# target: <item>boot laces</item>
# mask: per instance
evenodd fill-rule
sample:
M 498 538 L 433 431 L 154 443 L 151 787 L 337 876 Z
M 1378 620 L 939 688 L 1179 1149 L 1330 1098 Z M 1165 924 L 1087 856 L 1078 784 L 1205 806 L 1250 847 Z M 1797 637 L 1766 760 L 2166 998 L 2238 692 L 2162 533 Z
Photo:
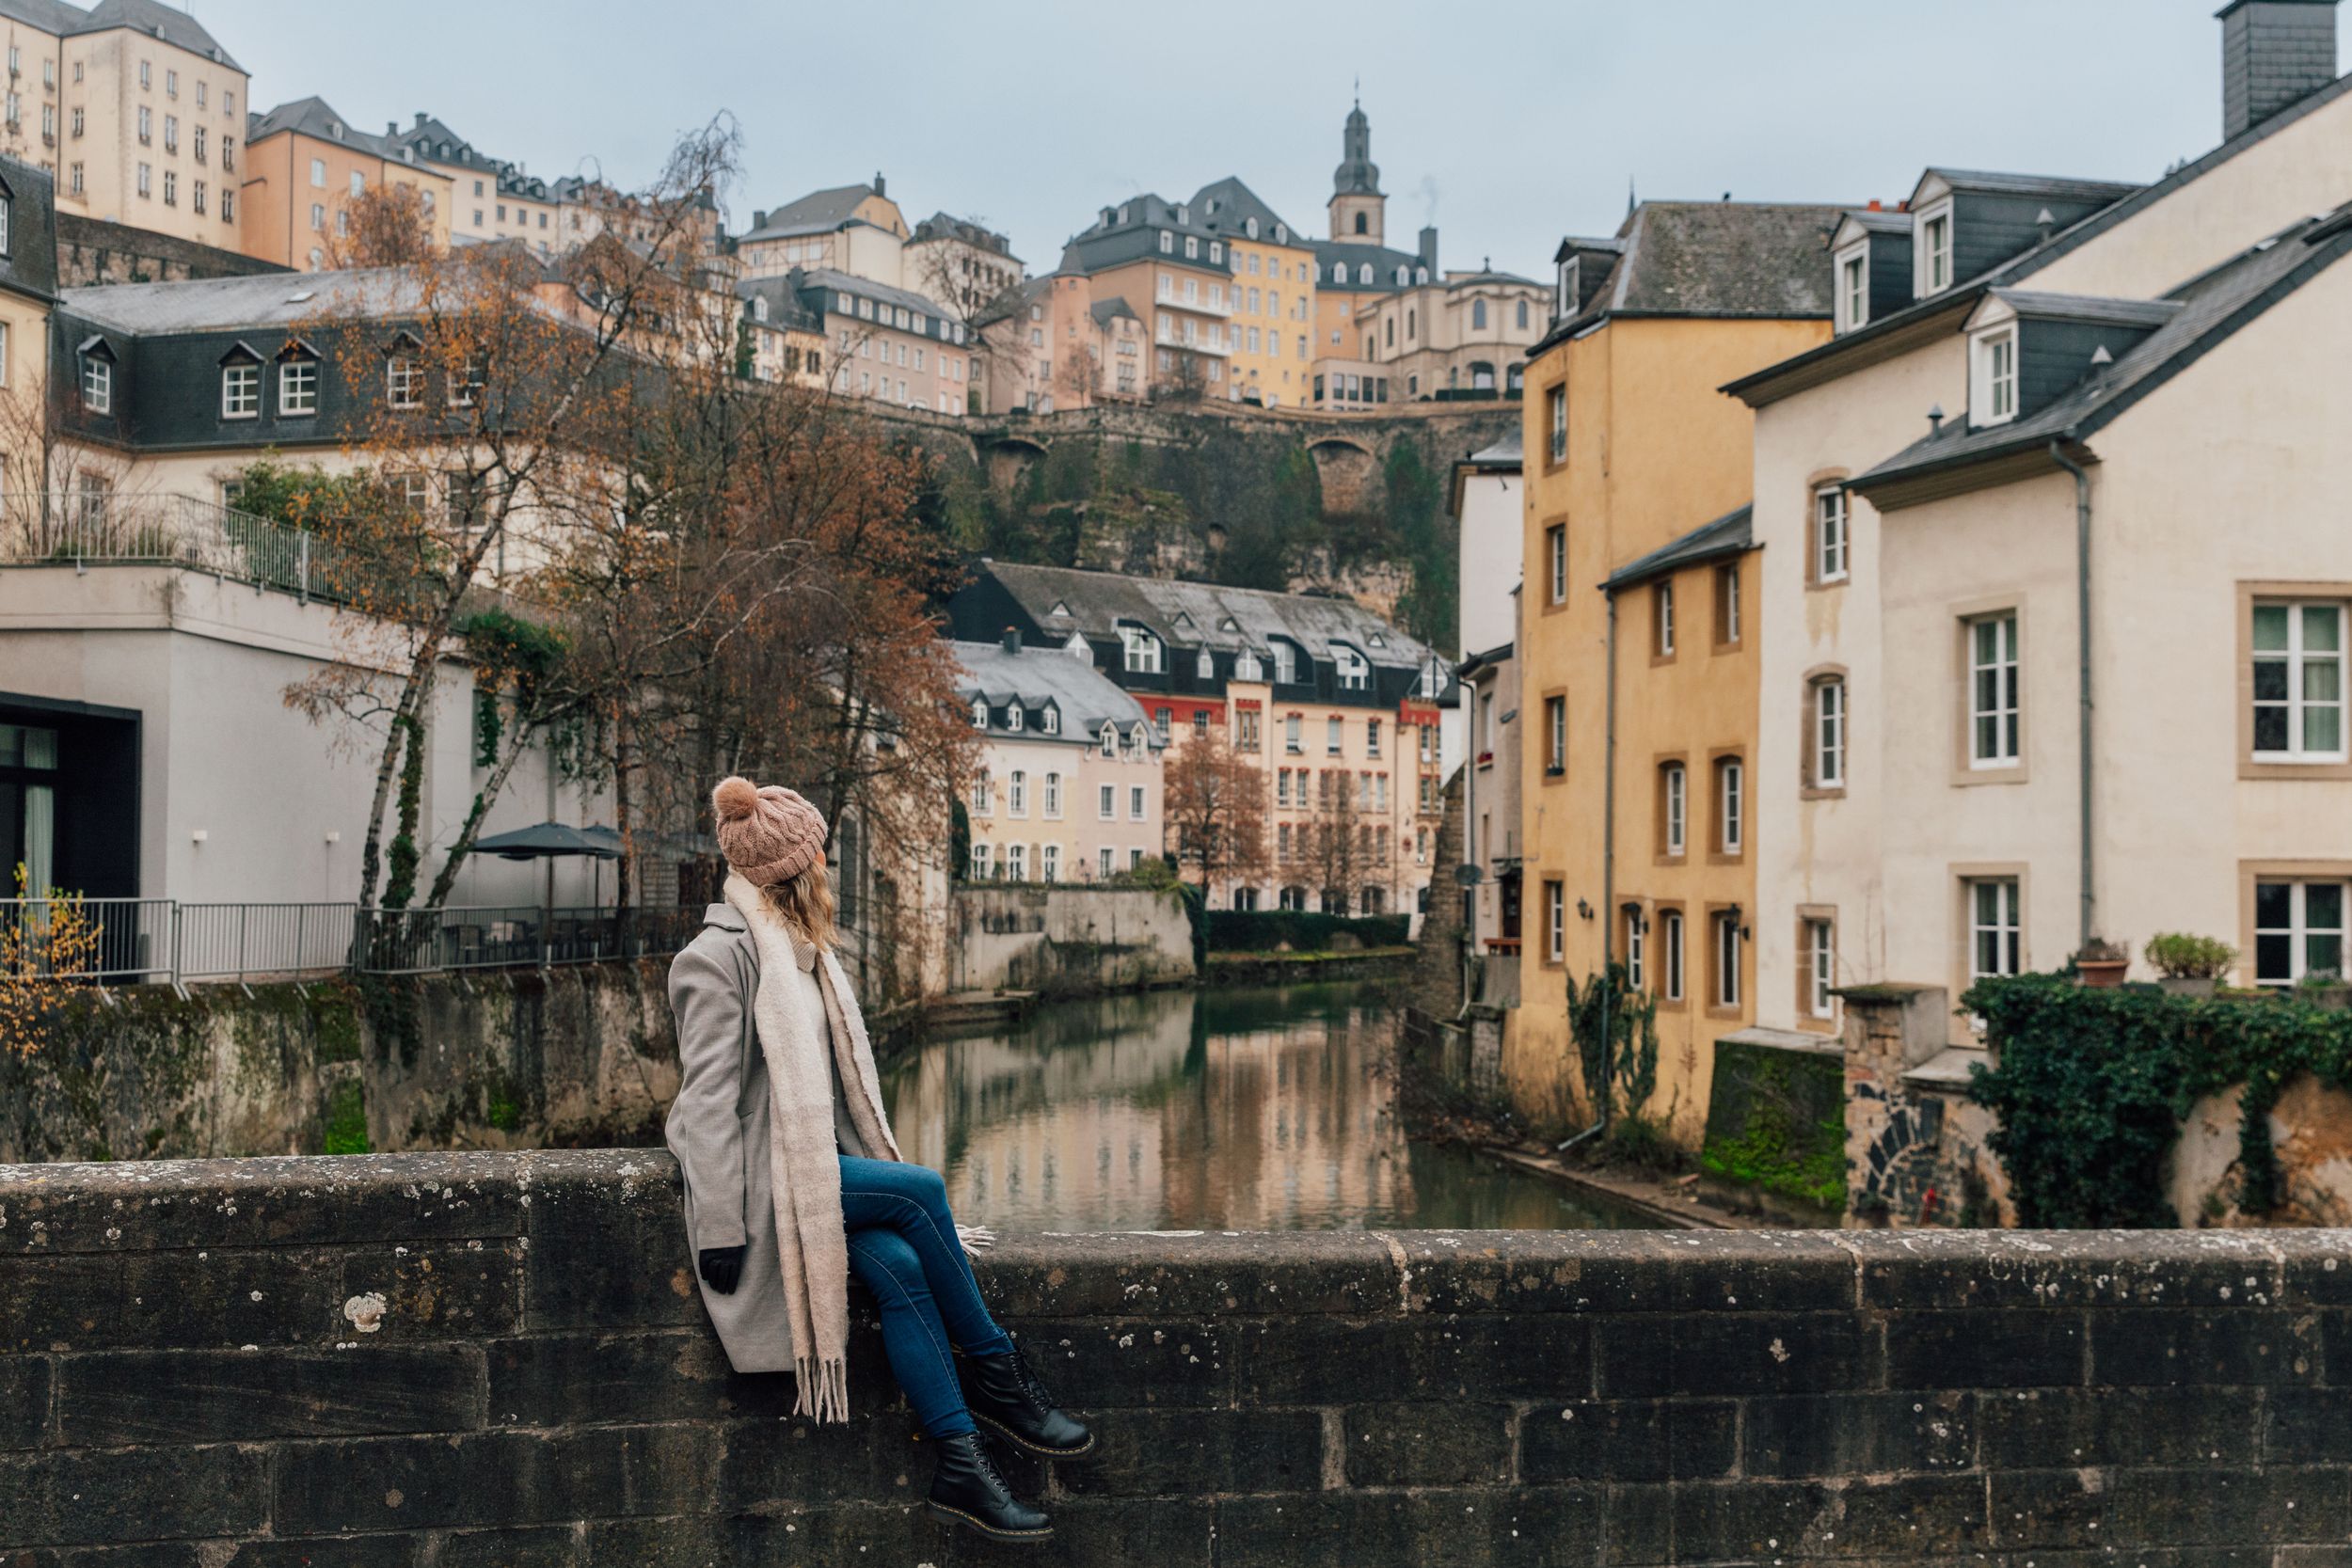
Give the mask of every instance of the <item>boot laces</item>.
M 984 1435 L 975 1432 L 973 1445 L 976 1465 L 985 1481 L 992 1482 L 995 1490 L 1010 1497 L 1011 1489 L 995 1464 L 990 1443 Z
M 1055 1401 L 1031 1366 L 1025 1353 L 1016 1345 L 1013 1354 L 1013 1370 L 1017 1384 L 1041 1415 L 1056 1408 Z

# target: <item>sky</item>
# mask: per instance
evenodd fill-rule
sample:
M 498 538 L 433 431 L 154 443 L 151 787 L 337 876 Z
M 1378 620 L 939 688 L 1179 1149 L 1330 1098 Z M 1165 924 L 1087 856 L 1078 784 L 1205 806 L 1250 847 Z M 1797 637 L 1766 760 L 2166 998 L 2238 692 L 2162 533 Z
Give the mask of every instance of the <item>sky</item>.
M 1613 232 L 1632 185 L 1645 198 L 1898 201 L 1929 165 L 2146 182 L 2220 139 L 2218 0 L 1486 0 L 1453 7 L 1384 0 L 1280 0 L 1218 8 L 1041 0 L 987 7 L 913 0 L 813 5 L 801 0 L 414 0 L 361 12 L 347 0 L 193 0 L 198 16 L 250 74 L 257 107 L 318 93 L 362 128 L 432 112 L 483 149 L 546 177 L 596 170 L 625 187 L 651 178 L 675 136 L 724 112 L 740 126 L 744 169 L 724 201 L 733 228 L 809 190 L 885 176 L 910 223 L 942 209 L 1006 231 L 1033 274 L 1053 270 L 1064 241 L 1105 204 L 1147 189 L 1175 199 L 1235 174 L 1296 228 L 1320 235 L 1343 120 L 1359 84 L 1389 205 L 1389 242 L 1408 249 L 1423 222 L 1440 227 L 1440 263 L 1544 275 L 1560 235 Z

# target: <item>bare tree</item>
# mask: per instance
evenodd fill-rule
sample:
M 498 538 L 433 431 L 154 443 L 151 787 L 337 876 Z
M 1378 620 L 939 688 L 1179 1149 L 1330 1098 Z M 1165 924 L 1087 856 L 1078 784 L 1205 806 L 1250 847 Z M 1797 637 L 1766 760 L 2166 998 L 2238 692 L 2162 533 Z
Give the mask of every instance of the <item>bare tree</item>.
M 1175 748 L 1165 767 L 1166 815 L 1179 866 L 1194 866 L 1206 897 L 1221 880 L 1261 879 L 1266 864 L 1266 799 L 1264 772 L 1252 759 L 1232 747 L 1222 729 L 1213 728 Z

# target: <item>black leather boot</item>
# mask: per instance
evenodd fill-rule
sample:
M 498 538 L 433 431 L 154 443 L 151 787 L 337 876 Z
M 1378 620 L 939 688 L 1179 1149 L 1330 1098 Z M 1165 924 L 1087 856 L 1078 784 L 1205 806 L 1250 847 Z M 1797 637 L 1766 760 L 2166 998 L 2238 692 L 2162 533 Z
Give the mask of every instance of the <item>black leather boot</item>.
M 932 1509 L 951 1523 L 964 1525 L 990 1538 L 1011 1542 L 1043 1541 L 1053 1534 L 1048 1515 L 1019 1501 L 997 1469 L 981 1435 L 976 1432 L 936 1440 L 939 1456 L 929 1500 Z
M 1092 1450 L 1096 1438 L 1085 1425 L 1057 1406 L 1023 1354 L 1017 1348 L 1009 1354 L 959 1356 L 959 1370 L 968 1406 L 977 1420 L 1030 1453 L 1053 1459 L 1074 1458 Z

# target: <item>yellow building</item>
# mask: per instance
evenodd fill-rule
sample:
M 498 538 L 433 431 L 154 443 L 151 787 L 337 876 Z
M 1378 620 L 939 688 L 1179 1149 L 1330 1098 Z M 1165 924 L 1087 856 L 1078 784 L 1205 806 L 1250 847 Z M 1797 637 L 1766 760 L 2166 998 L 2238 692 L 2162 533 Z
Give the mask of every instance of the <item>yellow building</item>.
M 278 105 L 251 123 L 242 186 L 246 209 L 239 237 L 244 254 L 300 270 L 317 270 L 334 264 L 339 241 L 348 238 L 348 205 L 366 191 L 391 185 L 417 189 L 436 249 L 446 249 L 450 242 L 453 177 L 389 139 L 358 129 L 318 96 Z
M 1170 202 L 1146 193 L 1101 209 L 1097 221 L 1068 242 L 1058 271 L 1064 276 L 1085 278 L 1090 306 L 1120 300 L 1144 324 L 1150 356 L 1143 376 L 1145 396 L 1232 401 L 1238 396 L 1229 373 L 1237 329 L 1232 292 L 1236 286 L 1228 258 L 1226 235 L 1210 229 L 1201 211 L 1191 202 Z
M 1586 984 L 1615 962 L 1658 1004 L 1658 1087 L 1645 1109 L 1688 1146 L 1703 1135 L 1716 1039 L 1753 1020 L 1751 774 L 1756 714 L 1755 590 L 1745 534 L 1752 463 L 1750 411 L 1716 390 L 1727 381 L 1825 341 L 1831 331 L 1830 239 L 1838 209 L 1775 205 L 1646 203 L 1613 239 L 1563 244 L 1549 333 L 1531 350 L 1526 376 L 1521 685 L 1524 917 L 1518 1010 L 1505 1043 L 1504 1078 L 1523 1110 L 1558 1120 L 1592 1113 L 1566 1023 L 1565 983 Z
M 1229 177 L 1202 188 L 1190 204 L 1211 232 L 1224 235 L 1231 273 L 1226 396 L 1231 401 L 1296 408 L 1310 404 L 1316 310 L 1315 287 L 1316 262 L 1311 242 L 1284 221 L 1237 178 Z

